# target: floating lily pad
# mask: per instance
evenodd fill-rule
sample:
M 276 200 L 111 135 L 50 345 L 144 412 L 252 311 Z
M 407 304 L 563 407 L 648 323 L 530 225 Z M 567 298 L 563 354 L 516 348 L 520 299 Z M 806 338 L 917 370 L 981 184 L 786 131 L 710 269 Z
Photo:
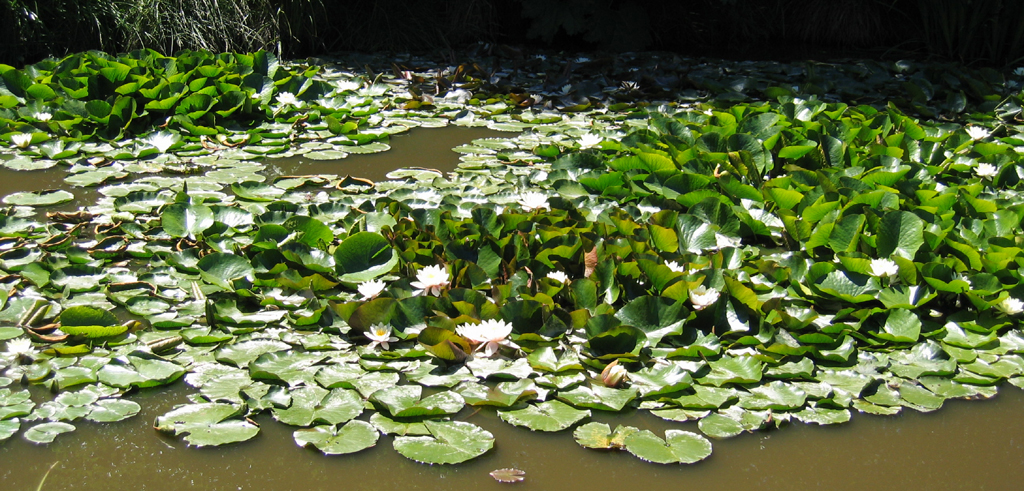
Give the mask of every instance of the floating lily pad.
M 60 422 L 46 422 L 27 428 L 23 435 L 25 439 L 38 444 L 50 443 L 58 436 L 62 434 L 74 431 L 76 427 L 68 423 Z
M 2 199 L 5 204 L 24 206 L 49 206 L 69 202 L 74 199 L 74 195 L 68 191 L 62 190 L 46 190 L 48 191 L 30 192 L 19 192 L 7 195 Z
M 493 447 L 494 441 L 493 435 L 479 427 L 470 423 L 458 421 L 449 422 L 428 420 L 423 423 L 430 432 L 430 436 L 395 436 L 394 447 L 401 455 L 418 462 L 430 464 L 457 464 L 477 457 L 485 453 Z
M 578 410 L 556 400 L 542 402 L 534 405 L 530 405 L 523 409 L 504 411 L 498 411 L 499 417 L 504 421 L 513 425 L 526 427 L 536 431 L 552 432 L 564 430 L 592 414 L 589 410 Z
M 421 399 L 423 387 L 419 386 L 397 386 L 376 391 L 370 396 L 370 400 L 381 405 L 386 408 L 392 417 L 415 417 L 445 415 L 457 413 L 464 407 L 465 401 L 459 394 L 448 391 L 440 392 Z
M 238 419 L 228 419 L 241 415 L 243 408 L 235 405 L 218 403 L 184 404 L 157 418 L 154 426 L 156 430 L 182 435 L 189 444 L 199 447 L 208 446 L 216 446 L 249 440 L 259 432 L 259 427 L 246 420 Z
M 379 432 L 373 426 L 366 422 L 357 420 L 348 422 L 339 428 L 332 426 L 317 426 L 307 429 L 296 430 L 293 434 L 295 442 L 300 446 L 312 446 L 318 449 L 326 455 L 336 455 L 354 453 L 374 446 L 379 438 Z
M 651 462 L 664 464 L 677 463 L 691 464 L 707 458 L 712 452 L 712 445 L 707 439 L 700 435 L 690 432 L 670 429 L 665 432 L 664 440 L 648 430 L 643 430 L 632 433 L 624 439 L 625 449 L 640 459 Z

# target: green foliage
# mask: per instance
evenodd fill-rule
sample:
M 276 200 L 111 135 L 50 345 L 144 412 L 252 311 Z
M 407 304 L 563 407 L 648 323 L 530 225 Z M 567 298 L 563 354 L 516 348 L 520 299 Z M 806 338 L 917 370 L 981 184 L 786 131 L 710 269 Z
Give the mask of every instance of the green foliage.
M 593 101 L 594 110 L 552 101 L 551 109 L 519 108 L 511 95 L 474 77 L 476 103 L 441 102 L 333 71 L 285 66 L 264 55 L 217 56 L 192 53 L 156 65 L 206 59 L 191 70 L 199 87 L 233 62 L 272 82 L 248 94 L 265 118 L 242 130 L 197 116 L 192 126 L 140 127 L 141 140 L 104 142 L 102 125 L 78 146 L 65 134 L 16 150 L 21 160 L 72 152 L 66 171 L 80 185 L 98 187 L 102 198 L 77 213 L 36 214 L 65 196 L 12 195 L 10 215 L 0 216 L 0 267 L 8 287 L 0 291 L 0 365 L 7 385 L 16 379 L 53 389 L 54 399 L 36 404 L 24 390 L 0 389 L 0 437 L 23 434 L 47 442 L 79 420 L 108 421 L 131 417 L 139 408 L 118 397 L 130 390 L 184 381 L 195 390 L 190 403 L 157 418 L 157 429 L 181 436 L 195 446 L 243 442 L 259 433 L 251 417 L 268 413 L 283 424 L 306 427 L 294 432 L 295 443 L 337 455 L 373 447 L 378 430 L 395 435 L 395 450 L 420 463 L 457 463 L 482 455 L 493 446 L 493 435 L 459 419 L 473 409 L 500 411 L 502 421 L 540 431 L 568 431 L 596 411 L 646 410 L 675 421 L 695 420 L 705 435 L 720 439 L 797 420 L 828 425 L 850 420 L 851 410 L 880 414 L 938 410 L 947 398 L 991 397 L 1002 380 L 1024 385 L 1024 353 L 1020 183 L 1019 97 L 987 71 L 959 70 L 939 86 L 877 105 L 831 102 L 838 94 L 808 95 L 777 71 L 755 74 L 744 93 L 720 77 L 693 72 L 702 101 L 652 106 L 623 102 L 618 89 Z M 383 150 L 390 131 L 447 123 L 517 130 L 515 137 L 479 139 L 458 149 L 464 162 L 453 175 L 409 168 L 378 184 L 347 177 L 262 175 L 264 155 Z M 711 445 L 700 435 L 584 423 L 573 434 L 587 448 L 620 448 L 651 462 L 682 463 L 706 459 Z M 42 124 L 17 97 L 59 98 L 54 74 L 10 69 L 3 79 L 20 124 Z M 883 97 L 902 91 L 891 75 L 901 69 L 913 80 L 934 80 L 922 66 L 862 68 L 842 65 L 827 74 L 870 73 Z M 131 79 L 128 59 L 87 54 L 110 62 L 90 75 L 101 88 Z M 116 99 L 84 103 L 89 114 L 113 113 Z M 837 93 L 856 90 L 855 77 L 836 76 Z M 983 95 L 968 102 L 950 98 L 969 85 Z M 403 89 L 438 86 L 437 80 L 392 84 Z M 969 125 L 927 119 L 928 112 L 948 114 Z M 193 165 L 198 174 L 156 175 Z M 119 314 L 141 320 L 122 324 Z

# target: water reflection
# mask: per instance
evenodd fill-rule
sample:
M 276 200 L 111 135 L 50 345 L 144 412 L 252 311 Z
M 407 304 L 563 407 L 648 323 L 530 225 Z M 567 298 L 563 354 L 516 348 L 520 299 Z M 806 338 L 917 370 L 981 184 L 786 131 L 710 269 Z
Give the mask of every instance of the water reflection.
M 714 453 L 708 460 L 691 466 L 646 464 L 624 452 L 603 452 L 579 448 L 568 432 L 553 434 L 535 433 L 502 423 L 491 410 L 465 411 L 459 415 L 490 430 L 496 436 L 496 448 L 481 458 L 456 466 L 427 466 L 405 459 L 392 449 L 390 437 L 383 437 L 374 448 L 353 455 L 328 457 L 294 445 L 291 428 L 264 416 L 258 419 L 262 432 L 252 441 L 223 448 L 195 449 L 151 429 L 152 420 L 178 403 L 186 403 L 189 390 L 179 382 L 175 387 L 149 391 L 130 396 L 145 408 L 132 420 L 108 425 L 82 423 L 76 432 L 61 436 L 49 446 L 35 446 L 18 437 L 0 445 L 0 480 L 6 489 L 33 489 L 53 462 L 58 461 L 43 489 L 55 490 L 100 489 L 178 490 L 183 488 L 249 490 L 276 489 L 332 490 L 411 489 L 452 490 L 502 489 L 487 473 L 507 466 L 526 470 L 526 481 L 517 486 L 526 489 L 585 489 L 589 491 L 635 489 L 637 482 L 652 490 L 683 486 L 700 489 L 758 488 L 775 490 L 821 488 L 840 490 L 887 489 L 1015 489 L 1024 478 L 1024 421 L 1018 416 L 1024 393 L 1007 385 L 993 401 L 949 401 L 943 409 L 926 415 L 910 411 L 894 418 L 856 414 L 850 423 L 829 427 L 795 424 L 778 431 L 747 434 L 727 441 L 714 441 Z M 613 424 L 631 424 L 660 433 L 667 428 L 696 429 L 687 425 L 662 421 L 644 412 L 630 416 L 598 415 L 594 418 Z

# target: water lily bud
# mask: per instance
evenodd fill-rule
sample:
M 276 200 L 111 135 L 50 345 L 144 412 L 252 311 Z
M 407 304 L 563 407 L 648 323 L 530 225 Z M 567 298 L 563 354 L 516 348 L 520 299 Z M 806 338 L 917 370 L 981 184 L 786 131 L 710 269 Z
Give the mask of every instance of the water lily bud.
M 628 372 L 625 368 L 618 364 L 618 360 L 615 360 L 607 365 L 604 369 L 601 374 L 602 381 L 605 386 L 614 388 L 621 384 L 627 376 Z

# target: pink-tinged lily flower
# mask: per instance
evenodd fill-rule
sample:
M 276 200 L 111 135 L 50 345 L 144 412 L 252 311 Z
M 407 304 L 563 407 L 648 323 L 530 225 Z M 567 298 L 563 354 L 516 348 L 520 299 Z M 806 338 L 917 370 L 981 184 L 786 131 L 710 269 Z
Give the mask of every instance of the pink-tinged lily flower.
M 478 324 L 464 324 L 456 328 L 456 333 L 473 343 L 478 345 L 475 351 L 483 350 L 483 356 L 490 357 L 497 353 L 500 346 L 515 348 L 519 347 L 505 338 L 511 333 L 512 325 L 501 320 L 485 320 Z

